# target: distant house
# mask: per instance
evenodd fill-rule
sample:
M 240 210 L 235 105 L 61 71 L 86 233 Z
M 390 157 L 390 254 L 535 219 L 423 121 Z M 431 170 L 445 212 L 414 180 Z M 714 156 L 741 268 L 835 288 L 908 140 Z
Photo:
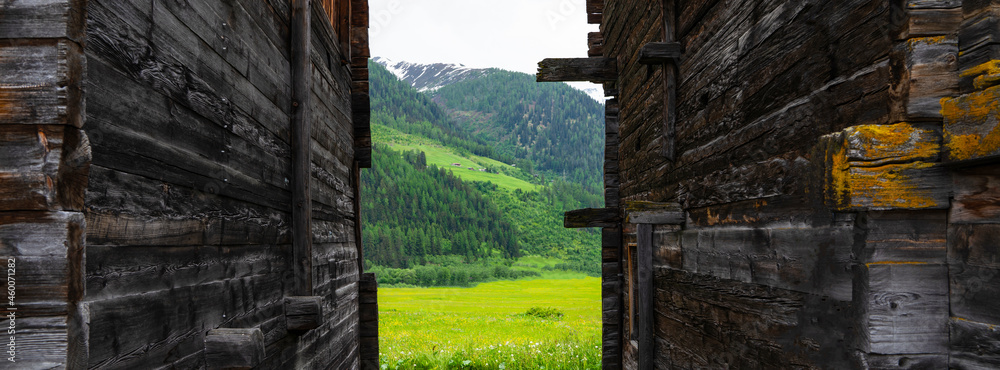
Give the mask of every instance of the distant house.
M 457 167 L 461 167 L 461 164 L 459 163 L 452 163 L 452 165 Z

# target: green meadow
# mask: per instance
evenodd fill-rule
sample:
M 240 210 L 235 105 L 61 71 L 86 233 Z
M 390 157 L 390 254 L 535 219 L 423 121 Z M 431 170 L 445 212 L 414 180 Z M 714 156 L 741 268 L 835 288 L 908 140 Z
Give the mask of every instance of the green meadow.
M 373 141 L 389 144 L 394 151 L 421 151 L 425 153 L 428 166 L 432 164 L 442 168 L 451 169 L 453 174 L 466 181 L 474 181 L 491 182 L 501 187 L 509 189 L 520 189 L 526 191 L 538 191 L 538 186 L 523 180 L 501 174 L 478 171 L 488 165 L 498 168 L 512 168 L 507 164 L 492 159 L 469 154 L 463 156 L 433 140 L 414 135 L 410 135 L 382 125 L 372 124 L 372 131 Z M 461 166 L 453 166 L 457 163 Z
M 599 369 L 601 360 L 600 279 L 572 273 L 545 273 L 541 278 L 483 283 L 471 288 L 380 288 L 378 292 L 380 359 L 382 369 Z M 533 265 L 547 265 L 555 261 L 541 259 L 520 262 Z

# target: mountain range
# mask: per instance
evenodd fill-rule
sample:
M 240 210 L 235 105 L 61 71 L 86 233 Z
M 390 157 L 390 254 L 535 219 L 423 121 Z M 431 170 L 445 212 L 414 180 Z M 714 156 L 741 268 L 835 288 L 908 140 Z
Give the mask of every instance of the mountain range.
M 400 79 L 409 83 L 419 92 L 432 92 L 450 84 L 483 76 L 489 73 L 502 70 L 495 68 L 472 68 L 461 64 L 439 63 L 426 64 L 403 61 L 397 61 L 384 57 L 373 57 L 372 61 L 384 67 Z M 601 87 L 591 83 L 579 82 L 581 83 L 567 83 L 570 87 L 582 91 L 599 103 L 603 104 L 606 98 Z

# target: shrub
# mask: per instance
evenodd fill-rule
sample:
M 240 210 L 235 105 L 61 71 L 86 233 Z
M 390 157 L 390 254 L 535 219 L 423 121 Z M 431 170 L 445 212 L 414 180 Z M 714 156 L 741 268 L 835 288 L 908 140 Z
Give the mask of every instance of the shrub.
M 564 313 L 556 308 L 546 307 L 532 307 L 525 312 L 522 316 L 540 318 L 540 319 L 557 320 L 561 319 L 564 315 Z

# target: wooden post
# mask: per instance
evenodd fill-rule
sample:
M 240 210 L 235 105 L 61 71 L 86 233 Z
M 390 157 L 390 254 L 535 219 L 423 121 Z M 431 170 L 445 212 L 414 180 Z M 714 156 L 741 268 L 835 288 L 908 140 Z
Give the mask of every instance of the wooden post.
M 353 204 L 355 215 L 355 233 L 357 253 L 358 273 L 359 275 L 364 273 L 364 260 L 362 232 L 361 197 L 361 191 L 360 168 L 359 161 L 355 159 L 352 171 L 352 179 L 354 183 L 354 204 Z
M 292 191 L 293 195 L 292 230 L 294 276 L 294 291 L 296 296 L 312 296 L 312 229 L 310 181 L 311 177 L 311 153 L 310 149 L 311 135 L 310 107 L 312 82 L 310 53 L 311 47 L 311 11 L 310 0 L 292 0 L 291 34 L 292 102 L 291 132 L 292 132 L 291 144 L 293 152 L 293 172 Z
M 675 147 L 676 114 L 677 68 L 676 57 L 665 61 L 662 65 L 664 69 L 664 88 L 665 102 L 663 136 L 662 140 L 661 155 L 669 161 L 673 162 L 676 158 Z M 670 45 L 674 44 L 675 30 L 674 32 L 675 18 L 674 0 L 662 0 L 664 45 Z
M 374 273 L 366 273 L 360 275 L 359 284 L 359 315 L 360 361 L 362 370 L 375 370 L 379 368 L 378 317 L 377 282 Z
M 653 368 L 654 348 L 653 288 L 652 283 L 652 247 L 653 225 L 649 224 L 638 224 L 637 231 L 637 248 L 636 252 L 637 278 L 637 290 L 636 315 L 638 319 L 638 327 L 636 328 L 638 336 L 638 369 L 645 370 Z

